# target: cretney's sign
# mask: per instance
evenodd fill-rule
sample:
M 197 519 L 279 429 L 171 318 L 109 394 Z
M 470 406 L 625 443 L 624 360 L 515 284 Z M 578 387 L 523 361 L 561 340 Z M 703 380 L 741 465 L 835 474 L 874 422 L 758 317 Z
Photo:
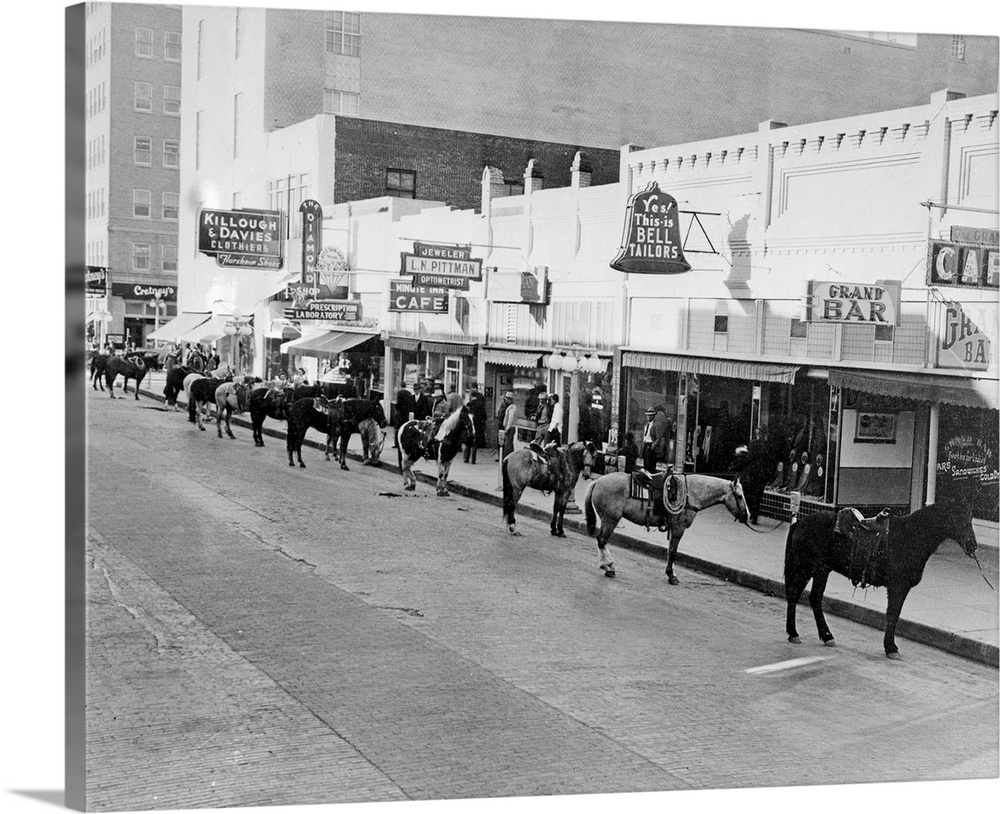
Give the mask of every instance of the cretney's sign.
M 656 182 L 652 181 L 641 191 L 632 196 L 627 205 L 621 246 L 618 254 L 610 264 L 611 268 L 628 273 L 670 274 L 687 272 L 692 268 L 684 256 L 679 224 L 679 210 L 676 200 L 670 195 L 661 191 Z
M 177 288 L 169 285 L 156 285 L 140 283 L 112 283 L 112 295 L 130 300 L 161 300 L 165 302 L 177 302 Z

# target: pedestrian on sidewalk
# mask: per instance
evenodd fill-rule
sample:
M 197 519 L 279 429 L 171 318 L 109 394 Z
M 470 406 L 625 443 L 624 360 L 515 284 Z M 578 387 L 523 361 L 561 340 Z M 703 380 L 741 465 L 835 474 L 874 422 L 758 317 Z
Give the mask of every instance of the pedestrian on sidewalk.
M 511 390 L 504 393 L 502 403 L 498 413 L 500 431 L 498 435 L 501 447 L 498 453 L 498 460 L 502 460 L 514 450 L 516 407 L 513 400 L 515 396 Z
M 477 448 L 485 448 L 485 427 L 487 419 L 487 412 L 485 398 L 479 390 L 477 383 L 473 383 L 470 388 L 467 405 L 475 426 L 476 437 L 471 447 L 471 463 L 475 464 Z M 466 461 L 469 462 L 469 452 L 467 448 Z
M 649 472 L 655 472 L 658 455 L 659 441 L 657 428 L 654 421 L 655 411 L 653 408 L 649 408 L 645 411 L 646 423 L 643 429 L 642 444 L 642 454 L 643 468 Z
M 561 438 L 563 419 L 563 407 L 557 394 L 552 394 L 549 400 L 551 405 L 551 417 L 548 426 L 546 437 L 546 445 L 553 444 L 558 447 L 561 442 Z

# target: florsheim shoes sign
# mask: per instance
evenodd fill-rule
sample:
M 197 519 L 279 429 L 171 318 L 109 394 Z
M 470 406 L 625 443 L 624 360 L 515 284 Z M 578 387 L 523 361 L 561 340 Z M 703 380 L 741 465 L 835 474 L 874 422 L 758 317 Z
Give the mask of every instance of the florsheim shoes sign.
M 621 246 L 618 254 L 609 265 L 616 270 L 631 273 L 662 274 L 682 273 L 691 270 L 691 265 L 685 260 L 680 233 L 678 204 L 672 196 L 661 191 L 654 180 L 646 188 L 632 196 L 627 205 Z
M 247 209 L 231 211 L 224 210 L 202 209 L 199 214 L 199 252 L 214 257 L 219 266 L 261 269 L 281 269 L 283 265 L 284 233 L 283 227 L 283 215 L 280 211 Z

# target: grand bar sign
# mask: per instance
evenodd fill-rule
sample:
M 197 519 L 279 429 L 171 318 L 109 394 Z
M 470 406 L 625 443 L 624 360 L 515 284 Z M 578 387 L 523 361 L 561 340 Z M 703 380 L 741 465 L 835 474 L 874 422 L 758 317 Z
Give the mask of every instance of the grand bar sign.
M 966 313 L 962 303 L 958 302 L 943 302 L 942 307 L 942 325 L 938 347 L 937 367 L 970 370 L 987 370 L 992 360 L 992 341 Z
M 633 195 L 627 205 L 621 246 L 618 254 L 610 264 L 611 268 L 630 273 L 668 274 L 688 272 L 692 266 L 684 259 L 679 224 L 679 209 L 676 201 L 672 196 L 661 191 L 656 182 L 652 180 L 645 189 Z
M 901 283 L 897 281 L 880 280 L 873 284 L 846 283 L 841 281 L 807 281 L 804 299 L 804 322 L 830 322 L 887 325 L 898 326 L 900 315 Z
M 199 212 L 199 252 L 214 257 L 219 266 L 264 269 L 279 269 L 283 267 L 283 252 L 284 244 L 282 212 L 277 210 L 224 210 L 204 209 Z

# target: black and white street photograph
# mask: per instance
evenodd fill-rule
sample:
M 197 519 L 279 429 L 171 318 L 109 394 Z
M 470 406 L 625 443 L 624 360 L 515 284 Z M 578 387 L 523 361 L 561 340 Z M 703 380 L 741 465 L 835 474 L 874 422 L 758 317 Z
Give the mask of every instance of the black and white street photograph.
M 12 709 L 6 797 L 20 810 L 147 811 L 337 805 L 336 811 L 603 810 L 925 809 L 988 804 L 1000 787 L 998 548 L 1000 541 L 1000 28 L 964 1 L 937 9 L 652 6 L 418 3 L 216 2 L 51 4 L 44 23 L 66 51 L 46 86 L 65 98 L 65 127 L 37 137 L 48 158 L 10 156 L 27 195 L 48 191 L 40 169 L 65 153 L 65 229 L 32 200 L 17 206 L 19 220 L 49 220 L 14 266 L 39 269 L 56 230 L 65 235 L 65 340 L 32 295 L 7 343 L 31 372 L 10 380 L 12 462 L 14 536 Z M 66 398 L 36 370 L 65 354 Z M 12 59 L 11 84 L 30 83 L 27 54 Z M 38 86 L 18 110 L 41 104 Z M 53 333 L 48 357 L 34 342 Z

